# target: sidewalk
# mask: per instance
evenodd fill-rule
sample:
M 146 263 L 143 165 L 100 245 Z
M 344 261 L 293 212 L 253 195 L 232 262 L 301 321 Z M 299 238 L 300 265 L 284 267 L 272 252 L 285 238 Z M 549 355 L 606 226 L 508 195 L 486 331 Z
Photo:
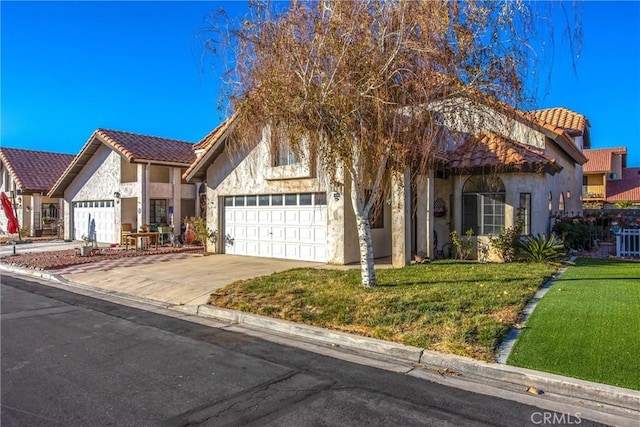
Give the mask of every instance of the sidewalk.
M 117 299 L 121 304 L 141 306 L 148 310 L 167 310 L 197 323 L 215 319 L 215 326 L 251 335 L 339 358 L 395 371 L 467 390 L 512 400 L 562 413 L 580 413 L 581 417 L 612 425 L 637 425 L 640 418 L 640 392 L 514 367 L 489 363 L 427 350 L 265 317 L 213 307 L 206 304 L 211 293 L 231 282 L 295 268 L 326 268 L 326 264 L 225 255 L 191 255 L 182 259 L 164 260 L 151 264 L 120 267 L 107 271 L 90 271 L 61 274 L 0 265 L 1 270 L 19 274 L 40 277 L 68 290 Z M 526 391 L 530 387 L 544 392 L 538 395 Z

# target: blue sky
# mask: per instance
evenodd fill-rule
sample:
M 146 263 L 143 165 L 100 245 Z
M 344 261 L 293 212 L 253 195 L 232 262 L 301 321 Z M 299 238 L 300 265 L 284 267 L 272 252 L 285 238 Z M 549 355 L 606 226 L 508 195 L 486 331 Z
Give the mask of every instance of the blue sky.
M 224 7 L 231 14 L 242 13 L 246 2 L 13 2 L 2 1 L 0 5 L 1 23 L 1 146 L 48 150 L 76 154 L 96 128 L 116 129 L 196 142 L 224 119 L 216 107 L 219 99 L 219 76 L 210 60 L 204 59 L 199 31 L 206 27 L 206 18 L 211 12 Z M 566 43 L 561 43 L 561 31 L 557 32 L 556 54 L 551 71 L 551 85 L 547 94 L 538 100 L 538 108 L 561 106 L 586 115 L 591 124 L 592 148 L 625 145 L 629 151 L 628 166 L 640 166 L 640 1 L 628 2 L 586 2 L 583 6 L 583 47 L 576 74 L 572 67 Z

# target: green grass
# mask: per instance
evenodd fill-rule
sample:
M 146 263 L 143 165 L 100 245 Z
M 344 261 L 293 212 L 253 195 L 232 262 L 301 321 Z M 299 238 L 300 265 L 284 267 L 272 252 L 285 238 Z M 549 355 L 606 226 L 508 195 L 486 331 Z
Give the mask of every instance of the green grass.
M 570 267 L 551 288 L 532 313 L 508 360 L 507 364 L 633 389 L 640 390 L 640 263 L 613 260 L 579 259 L 575 266 Z
M 513 324 L 518 321 L 521 310 L 536 291 L 555 271 L 554 267 L 544 264 L 483 264 L 467 262 L 437 262 L 427 265 L 419 265 L 398 269 L 377 269 L 378 287 L 366 289 L 360 285 L 360 273 L 358 269 L 346 270 L 297 269 L 232 284 L 212 294 L 210 304 L 362 335 L 406 344 L 493 361 L 495 349 Z

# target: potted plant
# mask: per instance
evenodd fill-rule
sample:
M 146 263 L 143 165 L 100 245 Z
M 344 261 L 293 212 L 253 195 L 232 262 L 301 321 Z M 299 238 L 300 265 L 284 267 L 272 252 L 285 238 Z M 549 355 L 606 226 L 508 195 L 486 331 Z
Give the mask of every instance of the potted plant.
M 80 248 L 81 256 L 89 256 L 93 247 L 90 244 L 91 240 L 87 235 L 83 234 L 81 238 L 85 244 Z

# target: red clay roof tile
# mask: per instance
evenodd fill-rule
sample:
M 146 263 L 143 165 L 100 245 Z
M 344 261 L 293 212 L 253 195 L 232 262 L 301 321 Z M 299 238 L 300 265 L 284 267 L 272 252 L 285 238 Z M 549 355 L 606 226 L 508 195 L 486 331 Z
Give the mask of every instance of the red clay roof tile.
M 189 142 L 159 137 L 137 134 L 128 132 L 102 129 L 98 129 L 95 133 L 116 150 L 120 152 L 124 155 L 131 161 L 142 161 L 180 163 L 185 165 L 189 165 L 194 161 L 196 157 L 193 149 L 194 145 Z
M 584 115 L 572 111 L 562 107 L 555 107 L 557 108 L 552 108 L 533 111 L 531 112 L 536 118 L 554 126 L 567 130 L 571 133 L 583 133 L 588 126 L 588 122 Z
M 24 192 L 48 192 L 52 187 L 60 176 L 72 161 L 75 156 L 68 154 L 31 150 L 4 147 L 0 149 L 0 158 L 14 178 L 18 187 Z
M 547 157 L 540 151 L 534 148 L 514 141 L 492 132 L 487 132 L 475 137 L 468 137 L 466 142 L 449 155 L 449 168 L 458 173 L 474 173 L 480 170 L 490 169 L 499 172 L 545 172 L 554 174 L 561 169 L 553 159 Z

